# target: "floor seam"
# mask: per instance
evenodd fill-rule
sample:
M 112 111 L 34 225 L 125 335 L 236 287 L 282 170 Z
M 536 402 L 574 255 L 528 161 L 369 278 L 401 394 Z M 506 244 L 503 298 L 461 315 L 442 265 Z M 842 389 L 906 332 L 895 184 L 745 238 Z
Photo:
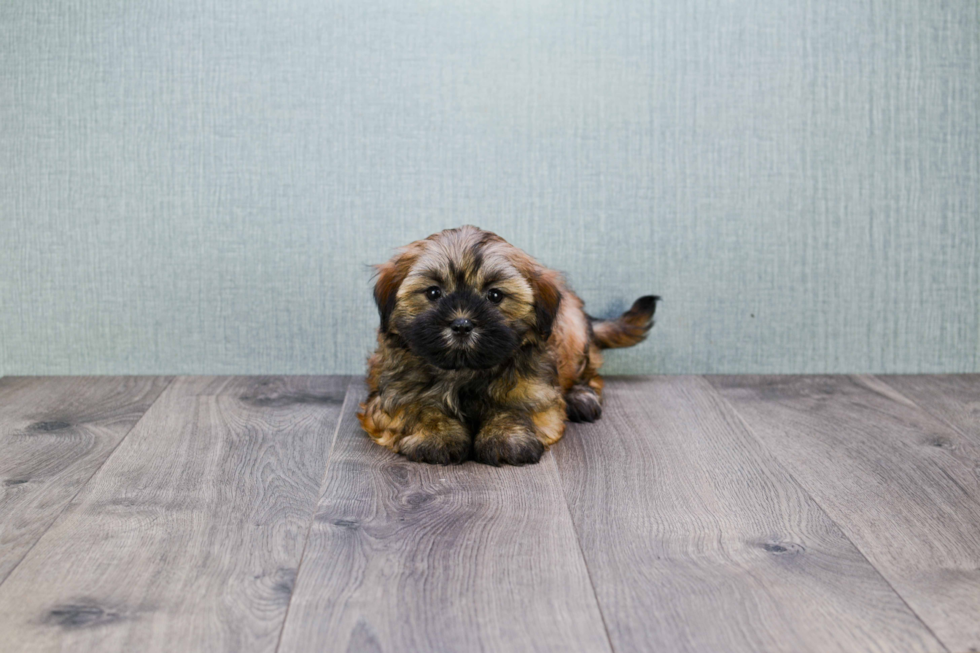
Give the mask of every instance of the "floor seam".
M 299 580 L 301 568 L 304 561 L 312 529 L 321 500 L 324 494 L 335 449 L 340 429 L 346 414 L 348 401 L 351 396 L 353 387 L 360 381 L 360 377 L 348 377 L 348 384 L 345 392 L 345 396 L 338 416 L 326 462 L 319 486 L 313 509 L 311 513 L 307 530 L 303 543 L 303 548 L 296 568 L 295 579 L 293 586 L 282 622 L 274 651 L 278 653 L 280 649 L 293 599 L 295 595 Z
M 910 604 L 885 575 L 853 540 L 847 532 L 828 512 L 822 503 L 805 487 L 786 464 L 764 442 L 737 409 L 705 376 L 700 377 L 711 390 L 718 400 L 722 401 L 731 410 L 733 415 L 752 438 L 792 480 L 795 485 L 818 507 L 823 514 L 837 529 L 841 534 L 861 556 L 882 580 L 895 594 L 918 621 L 934 638 L 946 653 L 951 653 L 944 641 L 936 634 L 932 628 Z
M 904 393 L 894 385 L 887 382 L 887 375 L 872 374 L 849 375 L 853 378 L 862 377 L 868 377 L 880 382 L 908 403 L 907 407 L 912 408 L 931 418 L 953 433 L 961 437 L 969 443 L 980 445 L 980 441 L 975 436 L 949 421 L 940 414 L 925 407 L 926 405 Z M 980 498 L 963 488 L 961 484 L 944 471 L 950 481 L 957 485 L 960 489 L 973 503 L 980 505 Z
M 591 570 L 588 564 L 568 501 L 568 497 L 565 490 L 563 478 L 557 463 L 557 459 L 552 450 L 551 455 L 551 460 L 555 473 L 563 502 L 580 556 L 588 578 L 595 602 L 604 630 L 609 648 L 611 652 L 615 653 L 616 649 L 611 638 L 610 632 L 602 606 L 597 593 Z
M 872 377 L 886 385 L 887 387 L 910 403 L 913 406 L 941 423 L 970 442 L 976 441 L 975 436 L 965 431 L 955 424 L 947 420 L 942 414 L 934 412 L 928 408 L 921 402 L 911 397 L 892 384 L 887 381 L 890 375 L 884 374 L 873 374 Z M 942 376 L 954 376 L 952 375 L 939 375 Z
M 105 458 L 85 481 L 81 483 L 78 489 L 65 504 L 40 536 L 35 541 L 0 581 L 0 590 L 6 581 L 33 550 L 37 545 L 50 531 L 74 502 L 77 497 L 106 464 L 122 444 L 143 420 L 160 399 L 179 377 L 173 376 L 170 380 L 132 426 L 116 444 Z

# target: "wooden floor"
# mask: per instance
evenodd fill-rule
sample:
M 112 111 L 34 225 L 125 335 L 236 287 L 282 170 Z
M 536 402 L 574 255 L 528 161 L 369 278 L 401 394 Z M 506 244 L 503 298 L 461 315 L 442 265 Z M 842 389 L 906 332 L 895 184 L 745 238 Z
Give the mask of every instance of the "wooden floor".
M 980 651 L 980 375 L 965 376 L 629 377 L 608 380 L 604 419 L 593 425 L 571 425 L 567 436 L 535 466 L 494 468 L 471 463 L 447 468 L 411 463 L 369 442 L 353 414 L 366 389 L 358 377 L 0 378 L 0 651 L 659 651 L 898 651 Z

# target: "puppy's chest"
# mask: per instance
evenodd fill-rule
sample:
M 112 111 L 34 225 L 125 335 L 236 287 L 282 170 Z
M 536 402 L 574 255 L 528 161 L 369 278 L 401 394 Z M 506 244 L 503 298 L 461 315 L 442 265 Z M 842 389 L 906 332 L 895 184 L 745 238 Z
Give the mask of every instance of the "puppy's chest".
M 455 389 L 455 411 L 456 415 L 469 429 L 474 435 L 479 429 L 480 425 L 487 416 L 490 406 L 490 383 L 486 380 L 478 379 L 464 384 Z

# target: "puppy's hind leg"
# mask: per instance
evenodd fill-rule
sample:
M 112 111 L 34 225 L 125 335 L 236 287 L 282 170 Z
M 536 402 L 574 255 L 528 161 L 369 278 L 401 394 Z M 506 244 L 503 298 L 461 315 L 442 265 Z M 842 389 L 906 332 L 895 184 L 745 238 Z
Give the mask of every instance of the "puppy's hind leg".
M 567 420 L 574 422 L 593 422 L 600 418 L 602 411 L 602 394 L 604 382 L 598 371 L 603 363 L 602 350 L 597 346 L 591 345 L 586 348 L 584 366 L 573 386 L 565 394 Z
M 565 396 L 567 416 L 570 422 L 593 422 L 600 418 L 602 413 L 601 398 L 601 392 L 585 384 L 578 384 L 569 389 Z

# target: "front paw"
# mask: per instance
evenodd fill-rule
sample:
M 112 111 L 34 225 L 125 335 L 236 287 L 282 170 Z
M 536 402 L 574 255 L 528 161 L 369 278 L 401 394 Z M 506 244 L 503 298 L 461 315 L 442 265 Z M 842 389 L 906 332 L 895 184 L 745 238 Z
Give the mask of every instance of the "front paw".
M 539 440 L 531 429 L 521 424 L 507 424 L 503 425 L 488 425 L 481 430 L 474 443 L 474 458 L 480 462 L 496 466 L 503 464 L 518 465 L 533 464 L 539 461 L 545 450 L 544 444 Z
M 398 443 L 398 451 L 411 461 L 444 465 L 463 463 L 468 457 L 472 446 L 469 436 L 464 433 L 460 434 L 430 434 L 407 436 Z

